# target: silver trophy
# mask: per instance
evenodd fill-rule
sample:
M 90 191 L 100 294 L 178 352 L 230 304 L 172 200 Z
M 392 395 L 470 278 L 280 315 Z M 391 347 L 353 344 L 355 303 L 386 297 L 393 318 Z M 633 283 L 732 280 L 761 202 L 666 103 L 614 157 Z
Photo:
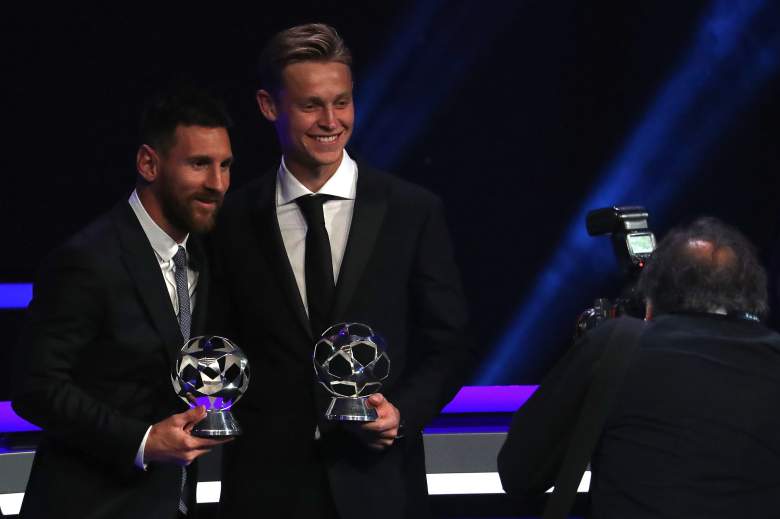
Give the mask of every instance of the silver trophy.
M 174 389 L 179 397 L 192 408 L 201 405 L 205 406 L 207 413 L 206 417 L 195 425 L 191 433 L 195 436 L 209 438 L 233 437 L 242 434 L 240 426 L 229 410 L 247 390 L 250 378 L 248 359 L 239 347 L 226 338 L 217 336 L 202 336 L 193 338 L 186 342 L 177 356 L 171 377 Z
M 380 390 L 383 382 L 389 375 L 390 362 L 383 339 L 377 335 L 368 325 L 357 323 L 341 323 L 332 326 L 325 331 L 315 345 L 313 355 L 314 369 L 319 382 L 334 396 L 326 412 L 326 419 L 335 421 L 371 422 L 377 419 L 376 410 L 367 404 L 368 397 Z

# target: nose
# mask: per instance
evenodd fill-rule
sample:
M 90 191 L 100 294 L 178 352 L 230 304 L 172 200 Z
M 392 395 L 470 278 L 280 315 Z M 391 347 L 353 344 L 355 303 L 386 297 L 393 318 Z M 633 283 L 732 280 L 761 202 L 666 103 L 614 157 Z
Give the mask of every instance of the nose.
M 323 109 L 321 115 L 319 122 L 320 126 L 329 130 L 335 129 L 337 125 L 337 120 L 335 112 L 332 106 L 328 106 Z
M 218 164 L 214 164 L 209 170 L 204 187 L 209 190 L 223 195 L 227 190 L 229 186 L 229 169 L 225 170 Z

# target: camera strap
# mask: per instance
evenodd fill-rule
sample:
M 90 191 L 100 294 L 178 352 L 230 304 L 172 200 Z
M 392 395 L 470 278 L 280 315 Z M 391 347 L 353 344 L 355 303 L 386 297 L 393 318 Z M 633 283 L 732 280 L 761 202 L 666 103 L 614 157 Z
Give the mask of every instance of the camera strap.
M 579 484 L 590 460 L 628 366 L 637 348 L 641 334 L 645 328 L 645 321 L 628 317 L 622 317 L 617 320 L 615 327 L 609 337 L 592 382 L 587 393 L 567 451 L 564 460 L 555 480 L 555 485 L 544 511 L 543 519 L 566 519 L 574 502 Z

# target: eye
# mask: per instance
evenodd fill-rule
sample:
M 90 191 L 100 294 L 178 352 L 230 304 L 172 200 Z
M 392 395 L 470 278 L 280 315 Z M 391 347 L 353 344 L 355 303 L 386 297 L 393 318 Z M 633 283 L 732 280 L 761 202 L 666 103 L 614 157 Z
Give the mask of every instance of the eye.
M 196 157 L 189 160 L 189 164 L 196 169 L 202 169 L 210 166 L 211 161 L 205 157 Z

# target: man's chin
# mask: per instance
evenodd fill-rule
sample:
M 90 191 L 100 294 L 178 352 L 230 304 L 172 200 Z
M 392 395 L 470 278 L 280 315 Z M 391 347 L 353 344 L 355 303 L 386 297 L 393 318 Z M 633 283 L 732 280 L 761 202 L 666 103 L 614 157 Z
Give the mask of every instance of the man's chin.
M 309 168 L 315 168 L 319 169 L 331 166 L 338 166 L 343 156 L 344 146 L 334 147 L 331 149 L 319 149 L 315 146 L 309 148 L 302 154 L 297 157 L 297 162 Z
M 190 232 L 197 234 L 202 234 L 207 233 L 215 227 L 216 223 L 216 211 L 207 217 L 203 217 L 191 218 L 190 223 Z
M 217 208 L 206 211 L 199 209 L 190 210 L 186 216 L 186 224 L 188 232 L 196 234 L 203 234 L 212 230 L 216 223 L 216 216 L 218 212 L 218 206 Z

